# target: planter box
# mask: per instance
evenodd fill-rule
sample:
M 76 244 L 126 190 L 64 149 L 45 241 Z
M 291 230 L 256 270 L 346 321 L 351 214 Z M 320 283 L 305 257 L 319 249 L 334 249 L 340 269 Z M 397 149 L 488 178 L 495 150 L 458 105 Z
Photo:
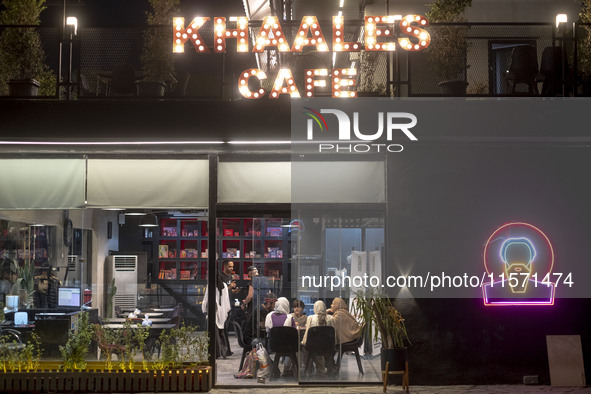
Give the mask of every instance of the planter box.
M 105 369 L 92 369 L 94 363 L 89 363 L 87 370 L 81 371 L 49 370 L 48 369 L 30 372 L 14 372 L 0 373 L 0 392 L 129 392 L 209 392 L 212 388 L 211 367 L 191 367 L 186 369 L 138 371 L 125 372 L 116 370 L 110 372 Z

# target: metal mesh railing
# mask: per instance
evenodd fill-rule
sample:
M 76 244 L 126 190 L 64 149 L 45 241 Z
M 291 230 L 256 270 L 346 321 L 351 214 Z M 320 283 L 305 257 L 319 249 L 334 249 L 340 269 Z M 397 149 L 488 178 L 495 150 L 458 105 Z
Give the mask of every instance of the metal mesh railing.
M 409 95 L 424 95 L 429 96 L 442 94 L 438 83 L 447 78 L 436 73 L 438 66 L 431 55 L 438 47 L 437 36 L 438 30 L 445 27 L 464 28 L 467 47 L 465 59 L 465 68 L 457 74 L 467 82 L 467 93 L 474 95 L 509 95 L 509 84 L 507 77 L 513 49 L 518 46 L 531 45 L 536 48 L 538 65 L 544 48 L 551 46 L 554 38 L 552 24 L 449 24 L 441 25 L 433 24 L 429 30 L 433 38 L 430 48 L 422 53 L 414 53 L 409 55 Z M 516 94 L 521 94 L 524 87 L 520 86 L 516 89 Z
M 305 91 L 305 70 L 317 68 L 357 68 L 356 90 L 374 95 L 386 95 L 386 90 L 397 96 L 436 96 L 442 94 L 438 84 L 444 78 L 436 73 L 437 67 L 431 52 L 441 49 L 437 39 L 438 32 L 455 28 L 463 29 L 467 46 L 463 69 L 458 72 L 458 78 L 467 82 L 467 94 L 488 96 L 525 95 L 530 93 L 527 85 L 518 83 L 513 87 L 508 75 L 513 49 L 522 46 L 534 46 L 538 70 L 542 67 L 544 48 L 559 46 L 568 60 L 564 78 L 566 89 L 559 89 L 561 94 L 589 94 L 586 82 L 591 74 L 591 26 L 587 24 L 575 24 L 575 30 L 559 31 L 551 24 L 541 23 L 518 24 L 513 23 L 434 24 L 427 28 L 433 39 L 430 48 L 422 52 L 408 52 L 399 49 L 394 52 L 319 52 L 307 47 L 302 53 L 281 53 L 276 50 L 268 50 L 260 54 L 250 53 L 236 53 L 235 40 L 229 40 L 226 53 L 197 53 L 188 42 L 184 54 L 174 54 L 174 75 L 178 82 L 184 74 L 189 77 L 183 97 L 196 98 L 231 99 L 241 97 L 237 85 L 239 73 L 248 68 L 261 68 L 268 76 L 262 86 L 269 90 L 280 67 L 290 67 L 301 96 Z M 109 73 L 120 64 L 129 64 L 141 79 L 141 59 L 143 44 L 143 30 L 134 28 L 81 28 L 72 43 L 73 56 L 71 77 L 73 97 L 84 98 L 106 98 L 110 93 L 108 89 Z M 69 41 L 63 41 L 62 68 L 62 80 L 58 81 L 60 38 L 59 28 L 35 28 L 40 35 L 48 67 L 61 87 L 60 99 L 64 97 L 63 90 L 67 88 Z M 359 22 L 345 22 L 344 41 L 358 43 L 363 47 L 363 24 Z M 290 46 L 300 22 L 281 25 Z M 199 31 L 209 47 L 213 48 L 213 25 L 205 25 Z M 332 47 L 332 24 L 320 21 L 320 26 L 330 47 Z M 317 87 L 314 92 L 318 96 L 330 96 L 331 92 L 329 82 L 326 88 Z M 251 41 L 258 31 L 260 24 L 253 22 L 250 34 Z M 541 92 L 543 81 L 539 78 L 536 83 L 537 90 Z M 175 90 L 175 83 L 168 86 L 168 94 Z

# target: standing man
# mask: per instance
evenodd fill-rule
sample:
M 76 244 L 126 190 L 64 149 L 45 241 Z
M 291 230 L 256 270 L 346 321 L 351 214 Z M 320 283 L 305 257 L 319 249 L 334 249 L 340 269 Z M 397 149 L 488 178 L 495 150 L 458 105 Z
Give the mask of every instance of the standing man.
M 228 292 L 229 298 L 230 312 L 228 317 L 225 322 L 224 329 L 226 336 L 227 336 L 230 330 L 230 326 L 232 321 L 234 320 L 236 311 L 235 311 L 233 298 L 240 290 L 237 286 L 236 282 L 233 280 L 232 276 L 234 269 L 234 265 L 233 261 L 229 260 L 222 261 L 222 268 L 219 277 L 223 283 L 227 285 Z M 230 355 L 233 354 L 230 349 L 228 343 L 228 350 Z
M 230 260 L 222 262 L 222 269 L 219 275 L 222 280 L 228 287 L 230 294 L 230 299 L 233 294 L 237 294 L 240 290 L 237 286 L 236 282 L 233 280 L 232 276 L 234 269 L 234 262 Z M 235 303 L 231 302 L 232 306 Z

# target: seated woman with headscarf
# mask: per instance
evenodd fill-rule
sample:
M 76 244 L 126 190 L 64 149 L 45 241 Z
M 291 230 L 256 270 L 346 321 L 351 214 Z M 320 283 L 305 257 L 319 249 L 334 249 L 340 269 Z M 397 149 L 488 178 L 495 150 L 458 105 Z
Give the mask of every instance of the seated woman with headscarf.
M 320 300 L 315 302 L 313 309 L 314 315 L 308 317 L 306 324 L 306 331 L 302 341 L 302 345 L 306 344 L 308 332 L 311 327 L 320 326 L 334 326 L 334 320 L 332 316 L 326 314 L 326 306 L 324 302 Z M 327 371 L 326 366 L 326 361 L 324 356 L 318 356 L 313 360 L 316 365 L 316 369 L 318 374 L 326 374 Z
M 296 327 L 295 322 L 289 313 L 289 300 L 284 297 L 279 297 L 275 303 L 274 310 L 267 315 L 265 321 L 265 327 L 267 332 L 267 336 L 270 337 L 270 332 L 272 327 L 287 326 Z M 289 357 L 284 357 L 284 369 L 283 376 L 287 376 L 292 374 L 292 362 Z M 279 373 L 279 371 L 274 371 L 275 375 Z
M 333 301 L 330 309 L 326 311 L 333 314 L 333 325 L 335 329 L 336 340 L 337 344 L 347 343 L 358 339 L 360 334 L 360 327 L 356 320 L 348 310 L 348 307 L 346 303 L 343 299 L 337 297 Z

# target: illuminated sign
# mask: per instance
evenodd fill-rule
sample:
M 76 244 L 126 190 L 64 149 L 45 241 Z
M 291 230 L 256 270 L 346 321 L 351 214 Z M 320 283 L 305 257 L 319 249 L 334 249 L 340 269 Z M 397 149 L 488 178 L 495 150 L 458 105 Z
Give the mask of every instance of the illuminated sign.
M 499 228 L 491 235 L 486 243 L 484 251 L 484 263 L 487 275 L 482 287 L 485 305 L 553 305 L 554 301 L 556 284 L 552 281 L 552 271 L 554 263 L 554 252 L 548 237 L 539 229 L 531 224 L 520 222 L 512 222 L 504 225 Z
M 429 26 L 428 21 L 423 15 L 408 15 L 403 17 L 391 15 L 384 16 L 366 16 L 364 26 L 364 42 L 346 42 L 344 36 L 345 21 L 342 16 L 332 16 L 332 39 L 330 43 L 333 52 L 359 52 L 363 49 L 370 52 L 393 52 L 399 48 L 406 51 L 421 51 L 428 47 L 431 39 L 429 33 L 422 28 Z M 289 42 L 283 31 L 279 19 L 275 16 L 267 16 L 263 20 L 257 34 L 253 39 L 252 52 L 257 54 L 269 49 L 284 53 L 298 53 L 309 47 L 319 52 L 330 52 L 329 42 L 321 28 L 316 16 L 304 16 L 295 37 Z M 284 93 L 293 98 L 301 96 L 290 69 L 282 68 L 276 75 L 272 90 L 268 92 L 260 86 L 260 82 L 268 77 L 261 69 L 249 69 L 242 72 L 238 82 L 239 91 L 245 98 L 258 99 L 267 95 L 271 98 L 277 98 Z M 356 68 L 305 69 L 305 97 L 314 97 L 314 90 L 318 87 L 327 87 L 327 82 L 331 84 L 332 97 L 357 97 L 357 92 L 353 89 L 357 72 Z M 213 17 L 214 29 L 213 53 L 226 53 L 227 39 L 237 40 L 236 52 L 249 52 L 251 38 L 249 36 L 249 20 L 245 17 L 229 17 L 234 28 L 228 28 L 226 17 Z M 212 49 L 204 41 L 199 31 L 210 19 L 209 17 L 196 17 L 186 27 L 184 18 L 176 16 L 173 20 L 173 53 L 183 53 L 188 40 L 198 53 L 211 53 Z M 251 90 L 248 82 L 252 77 L 259 81 L 259 88 Z

